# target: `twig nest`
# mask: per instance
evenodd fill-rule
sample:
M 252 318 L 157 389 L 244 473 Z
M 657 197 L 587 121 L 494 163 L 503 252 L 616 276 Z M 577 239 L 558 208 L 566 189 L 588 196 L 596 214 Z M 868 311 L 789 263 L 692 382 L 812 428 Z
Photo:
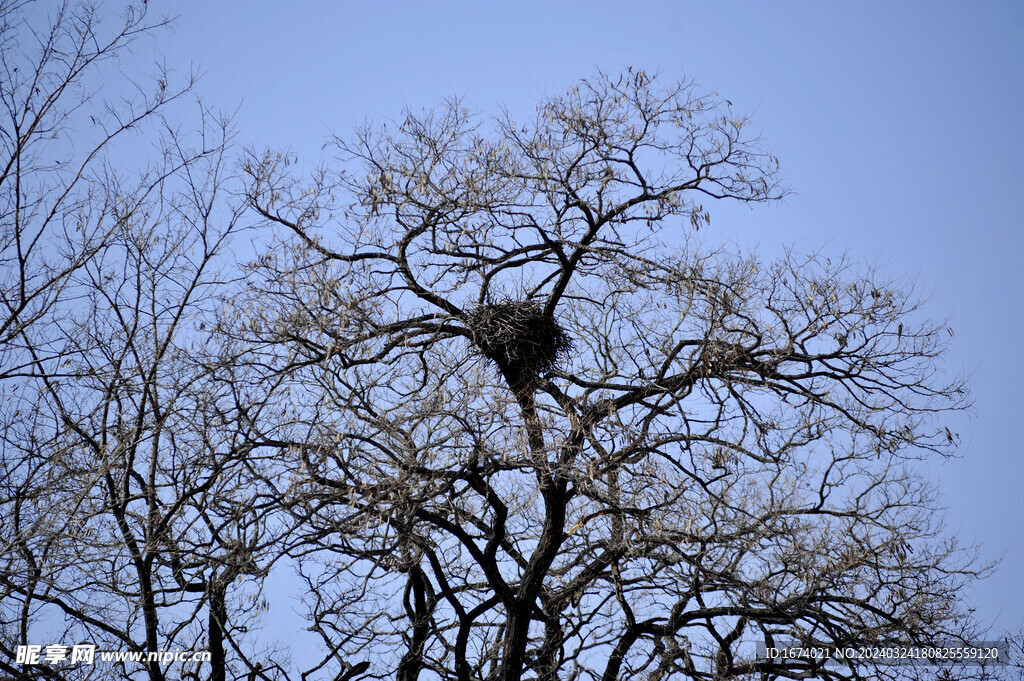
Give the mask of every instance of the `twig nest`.
M 479 306 L 468 316 L 467 324 L 473 336 L 474 343 L 484 356 L 494 361 L 509 380 L 514 390 L 532 389 L 536 379 L 541 373 L 552 368 L 561 354 L 569 350 L 573 346 L 570 338 L 551 315 L 545 314 L 538 303 L 530 301 L 511 301 Z

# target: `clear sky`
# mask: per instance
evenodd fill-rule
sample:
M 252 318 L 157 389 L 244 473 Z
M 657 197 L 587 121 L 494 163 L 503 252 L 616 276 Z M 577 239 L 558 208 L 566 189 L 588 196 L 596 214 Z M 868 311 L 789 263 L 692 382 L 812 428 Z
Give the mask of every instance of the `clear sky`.
M 889 274 L 915 277 L 933 317 L 949 317 L 956 332 L 948 369 L 973 375 L 975 414 L 949 420 L 963 438 L 962 459 L 933 466 L 948 505 L 947 530 L 981 546 L 982 560 L 1004 558 L 998 573 L 975 588 L 979 615 L 999 629 L 1024 628 L 1024 502 L 1021 495 L 1024 374 L 1020 258 L 1024 245 L 1020 204 L 1024 196 L 1024 2 L 647 2 L 555 2 L 547 3 L 176 1 L 149 0 L 152 9 L 179 13 L 174 33 L 161 35 L 156 45 L 170 67 L 187 72 L 190 62 L 206 74 L 198 87 L 208 105 L 238 111 L 240 141 L 261 148 L 291 149 L 304 161 L 315 162 L 329 133 L 346 134 L 365 119 L 398 118 L 403 107 L 425 108 L 452 94 L 464 96 L 469 107 L 492 113 L 502 103 L 526 115 L 541 96 L 557 92 L 598 68 L 614 72 L 631 65 L 672 78 L 690 77 L 732 101 L 736 110 L 750 112 L 795 193 L 778 206 L 712 208 L 712 229 L 769 256 L 784 245 L 849 253 L 856 259 L 885 265 Z

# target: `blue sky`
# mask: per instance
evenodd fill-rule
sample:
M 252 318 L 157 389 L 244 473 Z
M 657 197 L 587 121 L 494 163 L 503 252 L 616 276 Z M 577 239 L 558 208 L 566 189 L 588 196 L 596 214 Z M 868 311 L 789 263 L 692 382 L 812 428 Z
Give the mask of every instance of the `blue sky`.
M 1024 194 L 1024 133 L 1019 122 L 1024 104 L 1024 2 L 827 3 L 651 2 L 640 8 L 618 2 L 506 3 L 174 2 L 150 2 L 151 8 L 179 13 L 174 33 L 160 35 L 155 46 L 173 69 L 186 72 L 192 63 L 205 74 L 198 89 L 209 106 L 238 111 L 239 140 L 259 148 L 291 149 L 305 162 L 315 162 L 329 133 L 346 134 L 365 119 L 398 118 L 403 107 L 422 109 L 456 93 L 477 111 L 494 112 L 501 103 L 526 115 L 541 96 L 556 92 L 599 68 L 613 72 L 630 65 L 673 79 L 687 77 L 731 100 L 736 110 L 749 112 L 767 144 L 779 157 L 793 195 L 776 206 L 712 208 L 712 230 L 769 256 L 785 245 L 850 254 L 857 260 L 884 265 L 891 275 L 915 278 L 933 317 L 949 317 L 956 334 L 947 369 L 972 374 L 975 413 L 949 422 L 963 436 L 962 459 L 933 466 L 948 505 L 947 530 L 981 545 L 981 559 L 1005 558 L 997 574 L 975 588 L 982 621 L 1007 629 L 1024 627 L 1024 566 L 1022 426 L 1024 367 L 1018 355 L 1024 348 L 1018 260 L 1023 244 L 1020 201 Z M 139 46 L 136 57 L 149 60 L 149 46 Z

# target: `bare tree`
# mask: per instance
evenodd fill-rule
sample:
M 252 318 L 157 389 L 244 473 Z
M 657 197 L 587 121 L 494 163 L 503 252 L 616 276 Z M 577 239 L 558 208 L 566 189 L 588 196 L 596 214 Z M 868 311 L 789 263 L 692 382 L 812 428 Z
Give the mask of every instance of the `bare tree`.
M 3 265 L 0 275 L 0 375 L 4 401 L 0 418 L 0 516 L 0 672 L 7 678 L 234 678 L 264 664 L 263 679 L 278 674 L 243 635 L 266 605 L 260 586 L 271 563 L 274 527 L 266 505 L 259 504 L 245 467 L 256 458 L 242 414 L 248 406 L 239 374 L 226 364 L 228 349 L 213 336 L 218 301 L 235 278 L 228 245 L 238 228 L 242 205 L 232 193 L 231 122 L 198 106 L 199 118 L 193 129 L 163 118 L 168 106 L 192 88 L 191 80 L 173 91 L 163 70 L 153 79 L 152 93 L 105 102 L 103 91 L 90 90 L 103 62 L 115 61 L 134 40 L 165 25 L 148 19 L 144 3 L 126 10 L 121 24 L 109 31 L 110 20 L 84 4 L 58 6 L 41 29 L 41 8 L 6 2 L 0 8 L 3 165 L 0 188 Z M 168 664 L 164 659 L 102 664 L 23 665 L 16 662 L 15 648 L 32 643 L 94 643 L 100 650 L 146 654 L 164 651 L 209 652 L 209 663 Z M 116 139 L 139 128 L 157 152 L 138 173 L 117 166 L 107 155 Z
M 90 641 L 104 650 L 152 653 L 169 650 L 210 651 L 210 663 L 184 667 L 213 680 L 226 679 L 231 660 L 247 670 L 240 636 L 261 606 L 260 585 L 269 565 L 263 558 L 274 541 L 266 510 L 256 503 L 244 469 L 252 453 L 244 419 L 245 401 L 223 360 L 223 347 L 202 331 L 215 323 L 215 305 L 226 283 L 225 249 L 241 215 L 219 203 L 225 182 L 225 129 L 212 120 L 193 149 L 183 137 L 173 139 L 155 192 L 148 176 L 127 194 L 125 185 L 108 187 L 113 203 L 134 206 L 87 262 L 70 276 L 65 288 L 74 305 L 60 305 L 45 349 L 26 344 L 32 380 L 21 382 L 21 416 L 10 416 L 5 434 L 4 512 L 11 522 L 3 531 L 8 546 L 2 577 L 4 625 L 11 628 L 2 645 L 10 651 L 48 633 L 47 623 L 58 617 L 68 622 L 58 641 Z M 146 660 L 142 665 L 122 664 L 117 678 L 175 679 L 166 660 Z M 13 673 L 13 659 L 0 664 Z M 246 613 L 241 623 L 232 615 Z
M 619 76 L 598 75 L 540 103 L 531 121 L 475 116 L 458 102 L 336 140 L 336 166 L 301 178 L 286 154 L 253 154 L 246 165 L 251 206 L 281 232 L 253 268 L 250 297 L 239 302 L 235 334 L 250 347 L 249 365 L 277 381 L 281 417 L 255 426 L 264 445 L 281 449 L 282 507 L 298 520 L 289 548 L 308 584 L 311 623 L 329 651 L 319 665 L 346 677 L 471 679 L 878 678 L 931 671 L 855 660 L 825 667 L 819 659 L 765 660 L 752 641 L 851 646 L 931 643 L 977 635 L 961 604 L 963 586 L 981 572 L 970 555 L 940 533 L 935 493 L 917 472 L 918 461 L 952 452 L 958 440 L 941 415 L 969 405 L 962 379 L 946 379 L 939 363 L 951 330 L 922 316 L 910 285 L 854 263 L 792 253 L 774 263 L 706 245 L 695 234 L 711 220 L 702 203 L 720 200 L 764 203 L 784 197 L 776 162 L 729 104 L 682 82 L 663 89 L 645 73 L 631 70 Z M 980 668 L 959 666 L 948 672 L 970 676 Z

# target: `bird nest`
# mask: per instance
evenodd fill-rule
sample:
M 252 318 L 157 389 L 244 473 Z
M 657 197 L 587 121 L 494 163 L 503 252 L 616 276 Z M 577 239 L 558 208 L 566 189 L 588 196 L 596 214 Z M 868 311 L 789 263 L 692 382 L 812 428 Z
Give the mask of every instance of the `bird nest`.
M 538 376 L 553 367 L 560 356 L 572 347 L 571 339 L 552 316 L 544 313 L 539 303 L 525 301 L 512 301 L 478 306 L 468 317 L 467 322 L 474 343 L 484 356 L 494 361 L 510 382 L 514 390 L 532 389 Z

